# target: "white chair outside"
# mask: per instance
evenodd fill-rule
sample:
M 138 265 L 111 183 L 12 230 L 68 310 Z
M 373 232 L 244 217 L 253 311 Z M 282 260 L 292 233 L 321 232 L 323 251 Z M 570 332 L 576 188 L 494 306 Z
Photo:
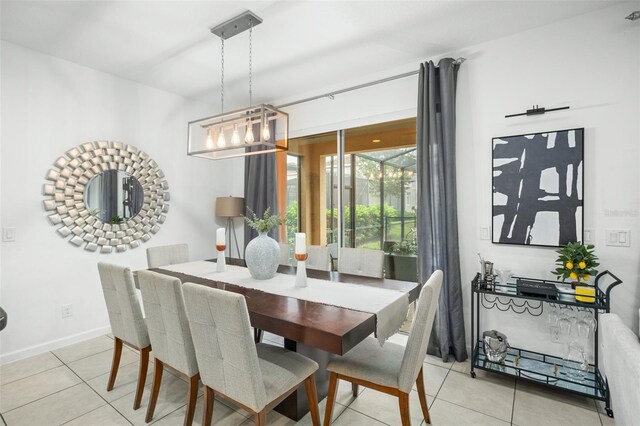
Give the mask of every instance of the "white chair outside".
M 326 247 L 315 245 L 307 245 L 307 251 L 308 257 L 306 261 L 306 268 L 311 269 L 326 271 L 330 271 L 330 256 L 329 249 Z
M 147 423 L 152 421 L 161 383 L 164 368 L 168 367 L 180 377 L 188 383 L 187 405 L 184 422 L 185 426 L 192 425 L 198 393 L 199 371 L 192 339 L 186 314 L 181 281 L 173 277 L 149 271 L 139 271 L 138 278 L 147 315 L 146 320 L 150 339 L 153 346 L 154 364 L 153 385 L 145 419 Z
M 381 250 L 377 250 L 350 248 L 340 248 L 340 253 L 338 261 L 338 272 L 348 274 L 371 277 L 382 278 L 383 274 L 384 252 Z
M 148 368 L 149 354 L 151 350 L 150 341 L 145 320 L 137 296 L 132 271 L 128 268 L 100 262 L 98 268 L 112 332 L 114 339 L 114 350 L 112 364 L 107 386 L 107 391 L 111 391 L 114 386 L 120 362 L 122 351 L 124 344 L 139 351 L 140 357 L 137 386 L 133 406 L 134 410 L 140 407 L 143 392 Z
M 280 248 L 280 265 L 290 266 L 291 265 L 290 258 L 290 244 L 286 243 L 283 243 L 279 242 L 278 244 Z
M 174 245 L 170 245 L 147 248 L 146 252 L 147 258 L 148 268 L 159 268 L 163 266 L 189 262 L 189 249 L 187 244 L 176 244 Z
M 202 381 L 204 385 L 203 417 L 202 426 L 209 426 L 212 422 L 214 395 L 233 402 L 254 415 L 256 426 L 265 426 L 267 413 L 304 383 L 306 388 L 311 415 L 314 426 L 320 425 L 314 372 L 319 368 L 317 363 L 295 352 L 282 348 L 261 343 L 255 344 L 252 337 L 250 321 L 245 298 L 239 294 L 190 283 L 185 283 L 183 289 L 189 321 Z
M 330 243 L 326 245 L 329 250 L 329 252 L 331 260 L 331 270 L 334 270 L 338 268 L 336 268 L 338 257 L 338 243 Z
M 330 378 L 324 424 L 328 426 L 331 419 L 339 380 L 346 380 L 354 384 L 354 396 L 357 396 L 357 386 L 360 385 L 398 397 L 402 426 L 410 426 L 409 397 L 413 384 L 416 384 L 425 423 L 430 423 L 423 378 L 423 363 L 426 356 L 426 350 L 432 328 L 442 283 L 443 275 L 442 271 L 436 270 L 423 287 L 418 301 L 416 314 L 405 346 L 387 342 L 381 347 L 376 338 L 369 337 L 352 349 L 344 356 L 333 356 L 327 366 L 330 373 Z

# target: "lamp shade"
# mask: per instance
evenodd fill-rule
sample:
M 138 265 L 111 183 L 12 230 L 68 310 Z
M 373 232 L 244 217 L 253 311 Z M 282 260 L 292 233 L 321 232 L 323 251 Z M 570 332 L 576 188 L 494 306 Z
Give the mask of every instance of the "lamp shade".
M 244 204 L 244 198 L 228 196 L 228 197 L 216 197 L 215 214 L 218 217 L 237 217 L 241 216 L 244 212 L 245 207 Z

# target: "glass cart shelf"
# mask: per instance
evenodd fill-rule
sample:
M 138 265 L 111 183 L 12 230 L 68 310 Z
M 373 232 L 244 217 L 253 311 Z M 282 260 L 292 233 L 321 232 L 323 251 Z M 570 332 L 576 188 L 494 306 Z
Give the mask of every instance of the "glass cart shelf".
M 577 394 L 601 400 L 606 400 L 607 388 L 605 382 L 596 366 L 590 365 L 588 370 L 580 380 L 574 379 L 568 373 L 567 368 L 563 366 L 562 358 L 512 347 L 503 363 L 491 362 L 486 358 L 481 341 L 475 346 L 473 363 L 475 368 L 520 378 L 561 389 Z
M 481 335 L 480 310 L 497 309 L 501 311 L 510 310 L 518 314 L 528 313 L 533 316 L 541 316 L 545 305 L 561 305 L 565 307 L 592 311 L 596 323 L 601 312 L 609 313 L 610 307 L 610 293 L 613 288 L 623 282 L 607 270 L 597 275 L 595 282 L 595 294 L 592 301 L 587 302 L 577 301 L 574 295 L 558 292 L 555 286 L 564 284 L 555 281 L 515 277 L 506 283 L 483 282 L 478 273 L 471 284 L 471 325 L 472 341 L 475 342 L 472 358 L 470 375 L 476 377 L 474 369 L 480 369 L 534 382 L 571 393 L 605 401 L 607 414 L 613 417 L 609 402 L 609 388 L 598 368 L 598 332 L 594 337 L 594 364 L 589 366 L 588 370 L 580 375 L 565 366 L 561 357 L 536 352 L 521 348 L 511 348 L 503 363 L 490 362 L 485 355 Z M 539 295 L 523 285 L 524 281 L 533 286 L 547 287 L 547 291 L 541 291 Z M 604 288 L 599 284 L 604 276 L 608 276 L 614 280 Z

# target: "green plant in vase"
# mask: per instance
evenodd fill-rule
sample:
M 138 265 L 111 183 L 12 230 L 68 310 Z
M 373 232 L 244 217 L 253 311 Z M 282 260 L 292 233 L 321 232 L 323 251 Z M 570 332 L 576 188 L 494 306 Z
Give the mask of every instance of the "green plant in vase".
M 595 249 L 594 245 L 585 245 L 580 242 L 572 242 L 557 250 L 558 256 L 556 263 L 556 270 L 550 271 L 563 281 L 569 279 L 578 286 L 585 282 L 599 271 L 595 268 L 599 266 L 598 259 L 594 253 Z
M 261 218 L 254 212 L 250 209 L 248 209 L 253 217 L 243 216 L 248 226 L 254 230 L 259 233 L 267 233 L 270 231 L 283 224 L 283 220 L 277 215 L 272 215 L 270 211 L 271 209 L 269 206 L 265 211 L 262 218 Z

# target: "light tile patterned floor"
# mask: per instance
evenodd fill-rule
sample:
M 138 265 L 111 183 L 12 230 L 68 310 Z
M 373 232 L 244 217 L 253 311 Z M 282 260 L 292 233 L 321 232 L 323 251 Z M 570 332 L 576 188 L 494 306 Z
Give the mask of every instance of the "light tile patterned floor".
M 116 385 L 110 393 L 105 391 L 113 348 L 112 335 L 107 335 L 0 367 L 0 426 L 35 425 L 101 426 L 124 425 L 145 425 L 144 419 L 151 383 L 151 364 L 141 408 L 135 412 L 132 407 L 139 358 L 136 353 L 128 349 L 124 351 Z M 469 363 L 444 363 L 437 358 L 428 355 L 424 365 L 425 384 L 433 424 L 438 425 L 598 425 L 609 426 L 615 423 L 605 415 L 603 405 L 590 399 L 572 396 L 519 381 L 479 371 L 476 380 L 469 377 Z M 400 424 L 397 399 L 362 387 L 358 398 L 352 398 L 350 385 L 342 383 L 338 391 L 333 424 L 347 426 L 368 425 L 375 426 Z M 185 410 L 186 383 L 166 371 L 157 405 L 153 423 L 159 426 L 182 425 Z M 245 412 L 222 402 L 216 402 L 214 413 L 214 424 L 221 426 L 252 426 L 253 420 Z M 308 415 L 297 423 L 273 411 L 268 417 L 268 424 L 281 426 L 298 425 L 312 425 Z M 415 388 L 411 394 L 410 409 L 413 426 L 424 425 Z M 265 342 L 282 345 L 282 338 L 266 333 Z M 199 396 L 194 425 L 200 425 L 202 397 Z M 391 339 L 397 343 L 406 343 L 406 336 L 398 334 Z M 326 399 L 320 402 L 321 418 L 324 414 Z

